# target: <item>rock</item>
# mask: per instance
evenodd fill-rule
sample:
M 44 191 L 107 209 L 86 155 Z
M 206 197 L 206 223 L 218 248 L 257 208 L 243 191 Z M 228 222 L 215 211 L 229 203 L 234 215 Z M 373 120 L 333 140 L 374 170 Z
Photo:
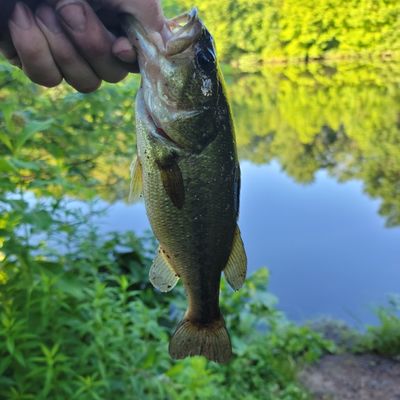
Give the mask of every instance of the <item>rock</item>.
M 340 354 L 338 355 L 329 355 L 325 356 L 317 363 L 303 370 L 300 374 L 299 378 L 302 383 L 310 392 L 315 400 L 400 400 L 400 362 L 382 357 L 377 355 L 369 354 L 356 355 L 352 354 Z

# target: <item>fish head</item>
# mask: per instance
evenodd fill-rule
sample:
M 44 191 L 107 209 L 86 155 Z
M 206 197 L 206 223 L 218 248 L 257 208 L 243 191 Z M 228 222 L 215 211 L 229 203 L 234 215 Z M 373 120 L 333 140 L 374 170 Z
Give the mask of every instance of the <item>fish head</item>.
M 194 9 L 187 13 L 168 21 L 168 33 L 164 39 L 157 33 L 146 30 L 137 22 L 133 24 L 140 69 L 142 76 L 142 90 L 146 109 L 153 119 L 158 128 L 168 133 L 169 137 L 176 143 L 180 143 L 183 147 L 195 144 L 199 149 L 209 140 L 206 128 L 199 132 L 198 127 L 208 121 L 214 120 L 212 116 L 204 119 L 204 113 L 215 112 L 217 99 L 221 89 L 214 42 L 212 37 L 198 16 L 197 10 Z
M 171 36 L 167 40 L 165 46 L 165 52 L 159 60 L 161 69 L 160 82 L 158 89 L 159 94 L 168 98 L 171 103 L 176 103 L 181 107 L 198 107 L 206 104 L 211 100 L 217 89 L 217 65 L 215 48 L 213 39 L 209 32 L 198 17 L 197 10 L 194 8 L 191 12 L 175 19 L 170 21 Z

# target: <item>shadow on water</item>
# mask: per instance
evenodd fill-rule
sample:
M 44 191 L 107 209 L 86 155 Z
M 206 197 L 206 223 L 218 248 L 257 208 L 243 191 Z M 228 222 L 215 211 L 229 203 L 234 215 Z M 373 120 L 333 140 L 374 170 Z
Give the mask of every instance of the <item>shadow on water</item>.
M 367 323 L 371 317 L 370 304 L 381 303 L 388 292 L 399 292 L 400 270 L 400 255 L 398 251 L 400 216 L 400 71 L 398 63 L 358 64 L 345 63 L 326 65 L 316 64 L 266 68 L 256 73 L 226 76 L 236 124 L 239 155 L 242 161 L 242 191 L 241 226 L 249 257 L 251 270 L 266 264 L 272 271 L 271 288 L 281 300 L 281 306 L 292 318 L 303 319 L 324 313 L 354 321 L 353 315 Z M 138 84 L 136 76 L 119 85 L 106 85 L 99 91 L 88 96 L 76 94 L 66 87 L 46 91 L 28 83 L 22 76 L 4 64 L 0 64 L 0 151 L 4 157 L 0 165 L 3 191 L 11 191 L 18 185 L 18 190 L 33 191 L 37 197 L 50 196 L 58 198 L 68 195 L 83 201 L 100 198 L 111 205 L 107 218 L 101 222 L 102 230 L 142 230 L 148 228 L 142 204 L 128 206 L 125 202 L 129 185 L 129 165 L 135 150 L 133 99 Z M 14 178 L 5 177 L 12 170 Z

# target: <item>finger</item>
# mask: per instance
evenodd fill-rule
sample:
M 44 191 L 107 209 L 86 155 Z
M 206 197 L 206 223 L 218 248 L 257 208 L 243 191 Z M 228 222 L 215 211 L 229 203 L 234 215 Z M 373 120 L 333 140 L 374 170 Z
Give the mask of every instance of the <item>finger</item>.
M 83 57 L 78 53 L 69 39 L 64 32 L 60 22 L 59 22 L 55 13 L 51 7 L 43 5 L 38 8 L 36 12 L 36 20 L 39 26 L 47 40 L 52 56 L 65 79 L 69 84 L 77 90 L 83 93 L 91 92 L 97 89 L 100 85 L 101 81 Z
M 21 2 L 17 2 L 15 6 L 12 16 L 9 22 L 9 28 L 12 39 L 24 71 L 27 76 L 34 82 L 44 86 L 50 87 L 58 85 L 62 80 L 62 76 L 57 66 L 54 61 L 47 43 L 46 39 L 37 25 L 29 8 Z
M 103 0 L 101 4 L 105 7 L 107 7 L 107 4 L 120 12 L 134 15 L 141 23 L 144 26 L 148 29 L 158 32 L 162 31 L 166 21 L 161 7 L 160 0 L 137 0 L 133 1 L 121 0 L 111 0 L 105 1 Z
M 137 55 L 135 50 L 132 46 L 129 41 L 126 37 L 119 37 L 113 44 L 112 49 L 112 53 L 123 62 L 126 63 L 126 68 L 131 72 L 139 72 L 139 69 L 137 61 Z
M 112 53 L 112 47 L 115 37 L 108 32 L 96 15 L 92 8 L 85 2 L 81 0 L 61 0 L 56 7 L 57 13 L 68 35 L 78 50 L 95 72 L 97 76 L 109 82 L 117 82 L 123 79 L 127 75 L 127 71 L 122 64 Z

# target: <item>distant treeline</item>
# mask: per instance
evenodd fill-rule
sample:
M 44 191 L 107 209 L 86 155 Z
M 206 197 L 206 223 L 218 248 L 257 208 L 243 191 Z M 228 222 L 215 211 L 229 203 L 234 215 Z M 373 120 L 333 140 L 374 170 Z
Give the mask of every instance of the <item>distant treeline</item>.
M 270 62 L 276 61 L 320 59 L 325 58 L 346 58 L 374 56 L 392 56 L 400 50 L 400 0 L 310 0 L 303 2 L 296 0 L 227 0 L 223 1 L 205 0 L 196 3 L 191 0 L 163 0 L 168 13 L 197 6 L 202 17 L 215 38 L 220 56 L 225 61 L 233 61 L 243 65 L 260 61 Z

